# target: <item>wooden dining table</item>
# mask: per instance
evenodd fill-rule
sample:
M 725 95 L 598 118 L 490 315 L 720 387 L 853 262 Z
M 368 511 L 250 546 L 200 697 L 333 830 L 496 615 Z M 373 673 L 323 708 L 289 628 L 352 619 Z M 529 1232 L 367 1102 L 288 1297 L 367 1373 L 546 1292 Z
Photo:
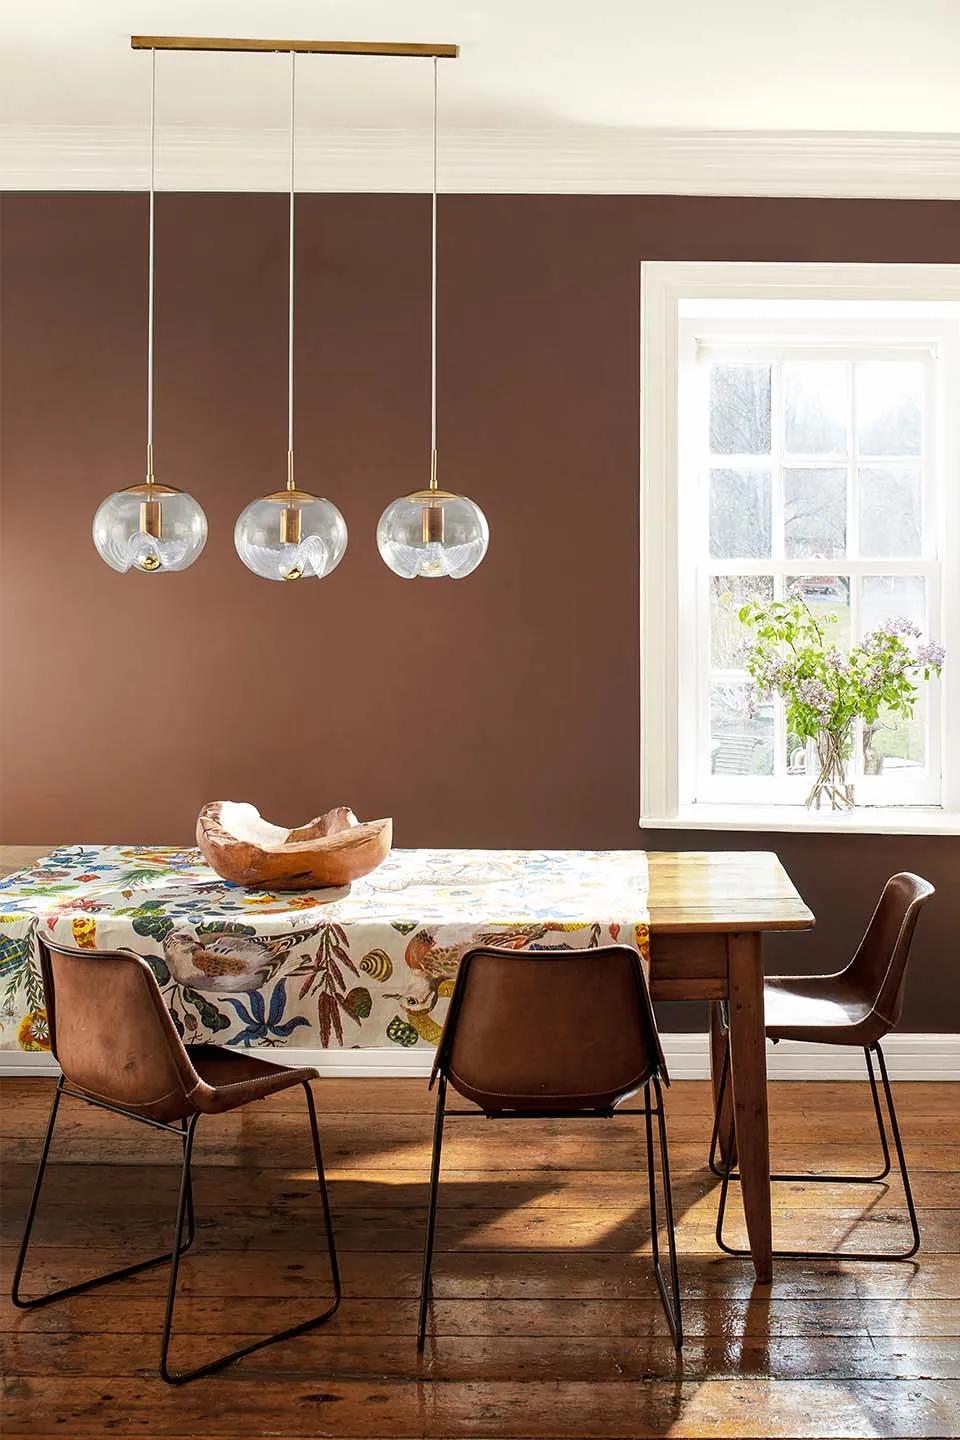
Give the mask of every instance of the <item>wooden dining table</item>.
M 651 985 L 654 1000 L 710 1002 L 711 1071 L 716 1102 L 725 1037 L 720 1006 L 727 1008 L 733 1099 L 728 1088 L 720 1135 L 728 1134 L 732 1107 L 746 1224 L 757 1280 L 767 1284 L 772 1278 L 771 1199 L 764 1010 L 764 935 L 768 932 L 812 929 L 814 919 L 775 853 L 760 851 L 732 852 L 649 852 Z
M 725 1036 L 719 1010 L 724 1004 L 729 1022 L 732 1088 L 728 1086 L 721 1135 L 729 1133 L 731 1114 L 735 1124 L 736 1146 L 750 1247 L 758 1281 L 769 1282 L 772 1276 L 772 1253 L 763 984 L 763 938 L 768 931 L 809 930 L 815 921 L 775 854 L 761 851 L 715 852 L 652 852 L 648 852 L 651 985 L 654 1000 L 709 1002 L 711 1009 L 711 1064 L 716 1097 Z M 29 865 L 54 847 L 46 846 L 0 847 L 0 876 Z

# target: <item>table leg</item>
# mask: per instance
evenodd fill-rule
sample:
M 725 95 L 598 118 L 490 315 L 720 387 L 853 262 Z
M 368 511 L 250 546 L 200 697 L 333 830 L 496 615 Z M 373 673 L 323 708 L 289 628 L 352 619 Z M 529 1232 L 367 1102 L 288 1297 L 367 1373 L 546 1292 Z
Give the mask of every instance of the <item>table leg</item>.
M 720 1002 L 715 1001 L 710 1004 L 710 1056 L 714 1114 L 716 1113 L 723 1061 L 727 1040 L 727 1035 L 721 1019 L 722 1009 Z M 733 1114 L 732 1087 L 729 1083 L 725 1089 L 724 1103 L 719 1130 L 719 1155 L 722 1163 L 726 1163 L 728 1150 L 727 1137 L 731 1135 L 731 1125 Z M 734 1137 L 731 1144 L 733 1165 L 736 1165 L 736 1143 Z
M 729 1019 L 734 1112 L 745 1218 L 757 1281 L 768 1284 L 772 1278 L 771 1200 L 764 1015 L 762 937 L 758 932 L 731 934 L 728 941 L 728 973 Z

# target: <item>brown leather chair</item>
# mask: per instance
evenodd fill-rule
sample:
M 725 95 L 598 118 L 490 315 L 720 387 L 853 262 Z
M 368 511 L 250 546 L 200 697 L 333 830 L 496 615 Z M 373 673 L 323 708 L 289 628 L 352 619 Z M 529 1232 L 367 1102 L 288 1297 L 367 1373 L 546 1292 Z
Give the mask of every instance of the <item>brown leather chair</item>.
M 160 1354 L 160 1376 L 175 1385 L 212 1372 L 267 1345 L 307 1331 L 329 1319 L 339 1306 L 341 1289 L 315 1109 L 309 1082 L 318 1076 L 312 1068 L 288 1068 L 212 1045 L 183 1046 L 148 963 L 132 953 L 72 949 L 40 939 L 39 946 L 51 1048 L 61 1067 L 12 1284 L 12 1302 L 22 1309 L 42 1306 L 170 1261 L 170 1272 Z M 189 1371 L 173 1372 L 168 1368 L 168 1354 L 180 1259 L 195 1237 L 190 1158 L 200 1116 L 221 1114 L 299 1084 L 305 1089 L 334 1293 L 333 1301 L 321 1314 Z M 173 1249 L 169 1252 L 35 1298 L 23 1298 L 20 1284 L 58 1112 L 63 1095 L 69 1095 L 175 1136 L 182 1146 L 182 1166 Z
M 682 1348 L 681 1309 L 668 1155 L 661 1086 L 669 1082 L 643 968 L 637 952 L 623 945 L 582 951 L 519 951 L 482 947 L 471 950 L 462 959 L 430 1080 L 438 1089 L 418 1332 L 418 1350 L 424 1347 L 430 1286 L 444 1120 L 448 1116 L 477 1116 L 477 1110 L 446 1109 L 447 1082 L 489 1119 L 644 1115 L 654 1273 L 676 1349 Z M 652 1117 L 657 1117 L 671 1278 L 672 1301 L 660 1265 Z M 643 1088 L 644 1106 L 625 1110 L 620 1103 Z
M 891 1171 L 891 1158 L 873 1061 L 876 1055 L 913 1237 L 909 1248 L 898 1253 L 774 1250 L 775 1257 L 803 1259 L 898 1260 L 911 1258 L 920 1247 L 920 1234 L 893 1097 L 880 1041 L 900 1022 L 907 963 L 920 909 L 934 893 L 934 887 L 920 877 L 904 872 L 889 879 L 854 957 L 846 969 L 831 975 L 770 977 L 764 984 L 766 1035 L 774 1044 L 784 1040 L 861 1047 L 864 1052 L 882 1151 L 882 1167 L 877 1174 L 861 1176 L 842 1174 L 771 1174 L 772 1180 L 867 1184 L 882 1183 Z M 710 1156 L 711 1168 L 722 1180 L 716 1231 L 717 1244 L 730 1255 L 749 1254 L 724 1243 L 723 1224 L 730 1180 L 741 1178 L 734 1169 L 735 1149 L 732 1128 L 723 1145 L 726 1164 L 718 1165 L 719 1133 L 729 1075 L 729 1041 L 723 1057 Z

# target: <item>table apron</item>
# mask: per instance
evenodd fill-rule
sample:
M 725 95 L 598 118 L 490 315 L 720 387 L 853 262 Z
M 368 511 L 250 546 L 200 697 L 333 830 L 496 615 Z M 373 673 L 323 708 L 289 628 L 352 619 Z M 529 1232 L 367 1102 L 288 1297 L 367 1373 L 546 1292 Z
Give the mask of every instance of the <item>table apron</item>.
M 662 1001 L 677 1000 L 688 1001 L 725 999 L 728 995 L 728 937 L 726 933 L 657 934 L 653 932 L 650 943 L 651 965 L 651 988 L 653 999 Z

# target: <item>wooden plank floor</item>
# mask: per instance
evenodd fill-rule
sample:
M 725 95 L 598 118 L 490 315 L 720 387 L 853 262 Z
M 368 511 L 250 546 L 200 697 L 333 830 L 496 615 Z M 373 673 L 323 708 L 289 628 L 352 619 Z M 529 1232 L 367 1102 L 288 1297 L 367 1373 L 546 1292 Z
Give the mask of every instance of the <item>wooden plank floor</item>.
M 960 1437 L 960 1086 L 904 1083 L 897 1092 L 925 1242 L 918 1264 L 781 1263 L 771 1287 L 755 1287 L 749 1262 L 722 1257 L 713 1244 L 717 1188 L 705 1165 L 709 1097 L 705 1083 L 678 1083 L 667 1095 L 687 1338 L 682 1361 L 674 1357 L 649 1269 L 649 1227 L 637 1121 L 449 1122 L 428 1352 L 418 1361 L 414 1340 L 431 1118 L 423 1081 L 329 1079 L 316 1085 L 344 1282 L 342 1309 L 326 1328 L 251 1357 L 223 1375 L 174 1392 L 154 1376 L 165 1279 L 162 1269 L 30 1314 L 0 1306 L 5 1436 L 150 1437 L 498 1437 Z M 195 1155 L 199 1242 L 184 1262 L 175 1361 L 190 1364 L 321 1309 L 326 1284 L 303 1103 L 294 1091 L 232 1116 L 202 1122 Z M 169 1138 L 67 1100 L 36 1237 L 31 1283 L 36 1287 L 67 1284 L 165 1246 L 178 1181 Z M 776 1167 L 865 1168 L 874 1158 L 872 1106 L 866 1085 L 777 1083 L 770 1089 Z M 778 1244 L 895 1246 L 903 1234 L 903 1197 L 894 1189 L 775 1186 L 775 1236 Z M 0 1080 L 5 1297 L 53 1082 Z

